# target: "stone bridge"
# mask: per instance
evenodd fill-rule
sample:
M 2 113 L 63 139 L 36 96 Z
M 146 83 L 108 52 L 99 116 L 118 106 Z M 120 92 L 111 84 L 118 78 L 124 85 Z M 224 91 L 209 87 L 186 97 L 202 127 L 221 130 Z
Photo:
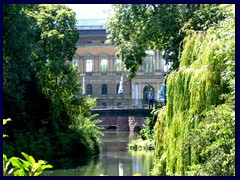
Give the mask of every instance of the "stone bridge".
M 115 129 L 118 131 L 130 131 L 139 132 L 143 127 L 145 123 L 146 118 L 152 116 L 151 114 L 151 110 L 143 109 L 100 109 L 98 110 L 93 110 L 91 111 L 95 114 L 99 114 L 100 115 L 96 118 L 99 119 L 102 121 L 102 122 L 98 124 L 100 126 L 105 128 L 106 129 Z

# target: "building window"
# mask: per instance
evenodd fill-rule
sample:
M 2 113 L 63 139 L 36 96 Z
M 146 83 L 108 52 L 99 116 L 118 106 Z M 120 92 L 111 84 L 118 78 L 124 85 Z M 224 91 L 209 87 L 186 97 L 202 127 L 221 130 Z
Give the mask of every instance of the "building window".
M 93 60 L 91 59 L 86 59 L 86 72 L 93 72 Z
M 116 87 L 116 94 L 118 94 L 120 84 L 118 83 Z
M 108 85 L 104 84 L 102 86 L 102 95 L 107 95 L 107 86 Z
M 147 53 L 147 55 L 144 59 L 144 64 L 143 62 L 144 67 L 144 71 L 147 73 L 151 73 L 154 72 L 155 60 L 154 52 L 149 50 L 150 51 L 145 52 Z
M 115 62 L 115 71 L 123 71 L 123 64 L 122 60 L 118 59 L 116 59 Z
M 91 84 L 87 84 L 87 95 L 92 95 L 92 85 Z
M 109 67 L 108 63 L 109 65 L 108 59 L 100 59 L 100 71 L 103 72 L 108 72 L 109 68 L 107 67 Z
M 135 105 L 138 106 L 139 104 L 139 84 L 137 83 L 135 83 Z
M 73 59 L 72 61 L 72 65 L 75 66 L 78 71 L 80 71 L 80 67 L 78 59 Z
M 107 106 L 107 102 L 102 102 L 102 107 L 106 108 Z

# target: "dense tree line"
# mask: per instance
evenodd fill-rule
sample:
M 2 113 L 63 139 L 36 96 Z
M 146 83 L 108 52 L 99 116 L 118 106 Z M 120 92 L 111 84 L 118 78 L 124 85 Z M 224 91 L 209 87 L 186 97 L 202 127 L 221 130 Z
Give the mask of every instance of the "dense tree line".
M 75 26 L 76 21 L 75 14 L 72 10 L 65 6 L 61 5 L 40 5 L 6 4 L 3 8 L 3 75 L 3 117 L 13 119 L 4 129 L 9 136 L 4 143 L 4 153 L 10 156 L 16 155 L 23 151 L 33 155 L 37 158 L 49 159 L 63 157 L 74 157 L 79 156 L 84 158 L 99 151 L 99 145 L 98 138 L 100 133 L 98 127 L 96 126 L 97 120 L 92 121 L 93 117 L 90 112 L 91 107 L 95 104 L 94 100 L 85 96 L 81 96 L 82 92 L 82 87 L 78 80 L 80 76 L 75 67 L 71 64 L 72 58 L 76 50 L 76 46 L 79 36 Z
M 167 105 L 154 112 L 158 115 L 156 123 L 153 129 L 153 138 L 155 142 L 154 166 L 151 174 L 155 175 L 235 175 L 235 6 L 230 4 L 226 5 L 204 4 L 205 5 L 197 4 L 142 4 L 138 5 L 122 4 L 120 5 L 114 5 L 115 12 L 110 18 L 107 26 L 110 33 L 109 38 L 109 43 L 116 43 L 119 57 L 124 61 L 127 69 L 131 72 L 130 77 L 134 77 L 145 56 L 145 51 L 149 49 L 159 50 L 164 52 L 163 57 L 168 62 L 173 62 L 172 71 L 167 77 Z

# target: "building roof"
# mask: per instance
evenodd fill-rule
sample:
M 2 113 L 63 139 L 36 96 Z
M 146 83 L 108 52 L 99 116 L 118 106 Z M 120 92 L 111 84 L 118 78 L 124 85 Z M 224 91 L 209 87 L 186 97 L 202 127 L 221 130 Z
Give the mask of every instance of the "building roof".
M 106 20 L 104 19 L 78 19 L 76 25 L 76 26 L 78 30 L 83 29 L 105 29 L 104 25 L 105 25 Z
M 78 29 L 78 31 L 80 34 L 80 36 L 102 36 L 106 37 L 107 36 L 106 29 Z

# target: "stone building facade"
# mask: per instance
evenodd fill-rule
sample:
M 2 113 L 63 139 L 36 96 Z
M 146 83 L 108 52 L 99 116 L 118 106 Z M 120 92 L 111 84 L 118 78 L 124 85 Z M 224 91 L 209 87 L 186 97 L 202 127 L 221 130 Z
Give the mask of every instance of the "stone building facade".
M 146 96 L 150 89 L 152 90 L 155 97 L 157 97 L 157 93 L 163 83 L 164 73 L 164 61 L 161 56 L 161 52 L 157 51 L 147 51 L 148 56 L 144 59 L 144 63 L 139 69 L 137 75 L 132 79 L 128 79 L 127 76 L 128 72 L 124 69 L 124 65 L 121 60 L 117 59 L 116 54 L 117 51 L 115 46 L 111 45 L 106 45 L 105 42 L 107 38 L 107 33 L 104 27 L 104 20 L 90 19 L 80 19 L 76 25 L 79 33 L 79 39 L 77 49 L 73 59 L 73 64 L 75 64 L 80 72 L 83 76 L 79 80 L 83 85 L 84 91 L 86 95 L 89 95 L 97 99 L 97 107 L 118 107 L 120 106 L 129 108 L 129 106 L 133 107 L 142 108 L 147 104 Z M 123 93 L 118 95 L 118 90 L 121 77 L 123 75 Z

